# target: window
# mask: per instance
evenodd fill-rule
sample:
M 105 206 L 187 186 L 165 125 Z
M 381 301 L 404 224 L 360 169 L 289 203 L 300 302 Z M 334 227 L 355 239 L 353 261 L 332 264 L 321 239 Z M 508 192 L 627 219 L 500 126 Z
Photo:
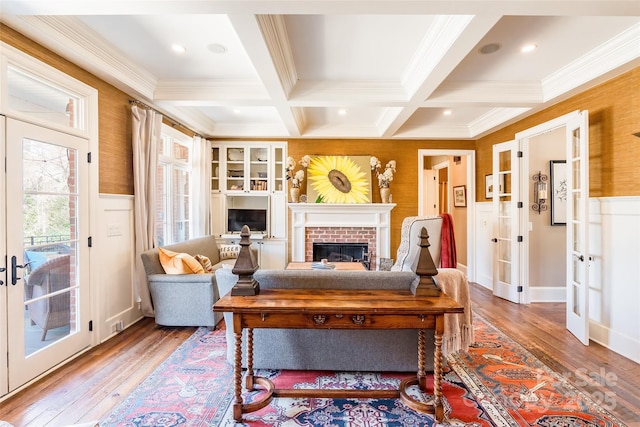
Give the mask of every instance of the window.
M 190 238 L 191 204 L 190 198 L 191 190 L 191 157 L 192 141 L 190 137 L 168 126 L 163 124 L 161 142 L 158 146 L 158 159 L 156 205 L 156 229 L 158 245 L 163 245 L 180 242 Z

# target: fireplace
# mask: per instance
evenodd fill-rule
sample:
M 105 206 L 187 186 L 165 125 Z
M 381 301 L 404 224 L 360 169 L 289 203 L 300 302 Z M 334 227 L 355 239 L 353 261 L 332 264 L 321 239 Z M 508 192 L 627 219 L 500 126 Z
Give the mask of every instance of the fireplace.
M 390 213 L 396 204 L 335 204 L 313 203 L 290 203 L 288 208 L 292 211 L 291 222 L 291 261 L 296 262 L 313 261 L 313 243 L 353 243 L 362 244 L 366 243 L 372 270 L 378 265 L 380 258 L 390 258 Z
M 368 243 L 325 243 L 313 242 L 313 253 L 312 260 L 316 262 L 326 258 L 329 262 L 361 262 L 369 269 L 369 260 Z

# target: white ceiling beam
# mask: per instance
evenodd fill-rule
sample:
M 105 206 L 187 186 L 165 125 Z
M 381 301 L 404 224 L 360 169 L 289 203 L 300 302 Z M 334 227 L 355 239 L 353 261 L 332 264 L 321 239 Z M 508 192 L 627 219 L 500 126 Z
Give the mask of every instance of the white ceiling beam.
M 263 18 L 259 20 L 254 15 L 240 14 L 232 14 L 228 17 L 247 53 L 259 77 L 290 135 L 295 137 L 301 135 L 305 121 L 302 113 L 292 111 L 288 104 L 288 89 L 291 77 L 295 75 L 295 70 L 291 69 L 292 63 L 287 52 L 289 43 L 287 39 L 282 39 L 286 34 L 276 18 L 270 19 Z
M 405 107 L 401 110 L 396 118 L 384 132 L 384 137 L 392 137 L 423 103 L 437 88 L 482 38 L 499 20 L 502 16 L 492 15 L 490 16 L 477 16 L 471 18 L 467 16 L 455 17 L 442 17 L 424 38 L 432 44 L 437 42 L 439 46 L 432 48 L 428 45 L 422 45 L 421 50 L 421 57 L 415 58 L 413 65 L 413 69 L 408 71 L 405 80 L 412 90 L 411 96 Z
M 2 0 L 2 8 L 5 13 L 28 15 L 44 14 L 49 15 L 79 15 L 186 14 L 201 13 L 224 14 L 410 14 L 456 14 L 463 13 L 477 15 L 498 12 L 505 15 L 558 16 L 640 16 L 640 3 L 636 0 L 556 0 L 552 1 L 526 0 L 517 1 L 509 0 L 340 0 L 336 1 L 316 0 L 299 1 L 295 0 L 216 0 L 73 0 Z

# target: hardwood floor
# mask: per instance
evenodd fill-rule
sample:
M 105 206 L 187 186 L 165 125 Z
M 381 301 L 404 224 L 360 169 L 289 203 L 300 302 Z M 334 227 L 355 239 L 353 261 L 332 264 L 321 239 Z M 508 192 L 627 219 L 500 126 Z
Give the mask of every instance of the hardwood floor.
M 193 332 L 196 328 L 158 328 L 151 318 L 146 318 L 103 344 L 98 346 L 19 393 L 0 403 L 0 419 L 8 422 L 17 427 L 33 427 L 38 426 L 59 427 L 71 424 L 98 420 L 104 417 L 119 403 Z M 492 296 L 491 291 L 472 283 L 471 290 L 474 311 L 517 341 L 555 371 L 564 374 L 577 386 L 605 405 L 610 404 L 611 411 L 630 426 L 640 426 L 640 365 L 593 342 L 585 347 L 564 328 L 564 303 L 538 303 L 527 305 L 518 305 Z

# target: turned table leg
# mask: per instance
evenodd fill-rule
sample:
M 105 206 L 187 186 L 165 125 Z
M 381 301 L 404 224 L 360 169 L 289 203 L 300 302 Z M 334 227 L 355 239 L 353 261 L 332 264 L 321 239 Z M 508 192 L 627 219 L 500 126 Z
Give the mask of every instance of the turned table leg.
M 442 337 L 444 330 L 444 315 L 437 315 L 436 318 L 434 359 L 434 394 L 435 416 L 437 421 L 442 421 L 444 417 L 444 412 L 442 392 L 442 385 L 441 383 L 443 371 L 442 358 Z
M 235 333 L 235 348 L 234 371 L 234 396 L 235 396 L 233 409 L 234 419 L 237 421 L 241 421 L 242 417 L 242 408 L 243 404 L 242 395 L 242 332 L 238 333 Z
M 426 346 L 425 330 L 421 328 L 418 332 L 418 369 L 417 376 L 419 389 L 423 392 L 427 391 L 426 390 L 426 382 L 427 378 L 426 373 L 426 365 L 425 361 L 426 357 L 425 344 Z
M 245 385 L 248 390 L 254 390 L 255 386 L 255 379 L 253 367 L 253 329 L 247 329 L 247 372 Z

